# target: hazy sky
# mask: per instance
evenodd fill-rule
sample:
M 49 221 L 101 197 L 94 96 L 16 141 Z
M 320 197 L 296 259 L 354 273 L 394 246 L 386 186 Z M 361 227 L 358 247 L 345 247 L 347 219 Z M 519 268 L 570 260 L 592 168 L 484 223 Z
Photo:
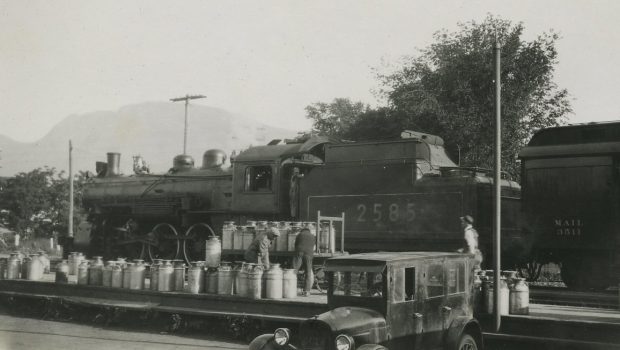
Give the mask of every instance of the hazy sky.
M 575 115 L 571 116 L 571 122 L 597 121 L 619 119 L 620 79 L 620 1 L 562 0 L 558 1 L 280 1 L 49 1 L 0 0 L 0 133 L 21 141 L 32 141 L 41 137 L 67 115 L 102 110 L 115 110 L 124 105 L 149 101 L 162 101 L 188 93 L 208 95 L 200 103 L 237 112 L 269 124 L 300 130 L 310 126 L 304 115 L 304 107 L 315 101 L 330 101 L 336 97 L 346 97 L 376 105 L 372 90 L 378 87 L 372 69 L 393 63 L 432 42 L 432 33 L 442 28 L 455 29 L 457 22 L 481 20 L 489 13 L 524 24 L 528 40 L 551 28 L 561 34 L 556 82 L 571 93 Z

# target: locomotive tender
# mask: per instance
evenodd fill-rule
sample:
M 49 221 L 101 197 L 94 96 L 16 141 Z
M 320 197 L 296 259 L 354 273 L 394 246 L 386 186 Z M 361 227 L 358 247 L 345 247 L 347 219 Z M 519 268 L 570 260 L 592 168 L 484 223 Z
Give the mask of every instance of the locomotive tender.
M 125 176 L 118 173 L 118 154 L 111 154 L 96 178 L 92 178 L 84 187 L 83 203 L 89 214 L 91 229 L 76 235 L 75 244 L 108 256 L 119 255 L 204 260 L 204 240 L 210 235 L 219 234 L 224 221 L 231 220 L 240 223 L 251 220 L 294 221 L 316 221 L 318 210 L 322 215 L 335 216 L 345 213 L 346 250 L 351 252 L 372 251 L 434 250 L 453 251 L 464 245 L 459 217 L 470 214 L 475 218 L 484 257 L 491 251 L 491 227 L 492 179 L 483 169 L 458 167 L 446 154 L 441 137 L 406 130 L 398 140 L 346 143 L 315 136 L 282 142 L 276 139 L 268 145 L 249 148 L 231 160 L 231 167 L 225 167 L 225 153 L 211 149 L 204 154 L 202 168 L 195 168 L 191 157 L 182 155 L 175 157 L 173 169 L 164 175 L 140 174 Z M 520 188 L 515 181 L 502 180 L 504 263 L 512 266 L 528 247 L 520 241 L 518 228 Z
M 523 211 L 525 223 L 525 234 L 534 237 L 532 252 L 541 263 L 552 262 L 561 263 L 561 277 L 568 287 L 579 289 L 601 289 L 616 283 L 620 267 L 619 261 L 620 225 L 620 122 L 609 122 L 565 126 L 544 129 L 535 134 L 519 155 L 522 161 Z

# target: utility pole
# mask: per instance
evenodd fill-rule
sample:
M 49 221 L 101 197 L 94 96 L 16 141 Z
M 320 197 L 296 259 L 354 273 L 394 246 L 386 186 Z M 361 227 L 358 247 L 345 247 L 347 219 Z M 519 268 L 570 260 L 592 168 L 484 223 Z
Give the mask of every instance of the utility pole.
M 72 151 L 73 149 L 71 140 L 69 140 L 69 212 L 68 233 L 68 237 L 72 239 L 74 235 L 73 228 L 74 204 L 74 188 L 72 166 Z
M 500 303 L 500 297 L 501 247 L 501 72 L 500 68 L 501 60 L 501 47 L 496 36 L 494 52 L 495 54 L 495 120 L 494 155 L 494 196 L 493 200 L 494 214 L 493 218 L 494 270 L 494 320 L 495 332 L 499 332 L 501 324 Z
M 187 139 L 188 123 L 188 110 L 189 100 L 195 99 L 206 98 L 206 96 L 202 95 L 187 95 L 184 97 L 173 98 L 169 101 L 176 102 L 181 101 L 185 101 L 185 110 L 184 135 L 183 154 L 186 154 Z

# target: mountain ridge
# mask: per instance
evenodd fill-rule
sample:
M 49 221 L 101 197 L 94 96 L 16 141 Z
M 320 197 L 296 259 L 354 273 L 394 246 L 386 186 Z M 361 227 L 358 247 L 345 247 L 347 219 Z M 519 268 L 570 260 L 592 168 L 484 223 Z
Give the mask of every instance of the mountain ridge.
M 68 170 L 68 142 L 72 139 L 73 149 L 73 171 L 94 171 L 95 161 L 105 161 L 107 152 L 121 152 L 121 170 L 126 174 L 132 173 L 132 155 L 141 155 L 150 166 L 152 172 L 165 172 L 171 167 L 174 156 L 183 153 L 184 113 L 185 105 L 166 102 L 144 102 L 124 106 L 115 111 L 99 111 L 80 114 L 71 114 L 57 124 L 42 138 L 31 143 L 18 142 L 5 135 L 0 135 L 0 176 L 11 176 L 20 172 L 27 172 L 36 168 L 46 166 L 53 167 L 59 170 Z M 194 158 L 197 166 L 201 163 L 203 153 L 208 149 L 221 149 L 228 153 L 253 145 L 266 144 L 273 138 L 290 138 L 296 136 L 296 131 L 271 126 L 221 108 L 202 105 L 190 104 L 188 112 L 188 124 L 187 153 Z

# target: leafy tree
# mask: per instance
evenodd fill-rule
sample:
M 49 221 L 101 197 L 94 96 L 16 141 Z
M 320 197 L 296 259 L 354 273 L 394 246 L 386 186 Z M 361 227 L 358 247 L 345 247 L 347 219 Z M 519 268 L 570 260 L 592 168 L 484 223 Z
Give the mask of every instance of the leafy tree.
M 0 189 L 0 222 L 9 229 L 21 234 L 23 238 L 34 237 L 50 237 L 54 231 L 64 233 L 68 230 L 68 224 L 69 201 L 68 197 L 69 189 L 69 181 L 64 176 L 64 172 L 57 173 L 54 168 L 37 168 L 27 173 L 22 172 L 11 178 L 5 179 Z M 85 173 L 79 173 L 76 177 L 77 181 L 74 181 L 75 197 L 74 208 L 80 208 L 81 190 L 85 177 Z M 78 215 L 74 217 L 75 224 L 79 220 Z M 75 212 L 79 215 L 79 209 Z
M 436 134 L 443 138 L 452 154 L 460 149 L 461 165 L 493 167 L 493 124 L 495 112 L 494 79 L 494 55 L 493 48 L 497 37 L 501 45 L 502 118 L 503 134 L 502 148 L 503 168 L 517 177 L 518 171 L 515 161 L 516 155 L 535 130 L 564 123 L 567 113 L 572 112 L 567 90 L 559 88 L 552 80 L 557 59 L 556 42 L 559 36 L 552 32 L 542 34 L 532 41 L 523 41 L 522 36 L 524 27 L 522 23 L 515 24 L 489 15 L 482 23 L 472 22 L 461 24 L 456 32 L 440 31 L 434 34 L 435 43 L 422 50 L 418 56 L 408 58 L 403 67 L 391 74 L 379 76 L 391 109 L 396 111 L 394 121 L 411 129 Z
M 319 133 L 331 136 L 338 136 L 342 137 L 345 133 L 357 119 L 359 115 L 368 111 L 370 107 L 361 102 L 353 102 L 347 98 L 335 98 L 331 103 L 317 102 L 310 105 L 305 108 L 306 112 L 306 117 L 313 121 L 313 129 Z

